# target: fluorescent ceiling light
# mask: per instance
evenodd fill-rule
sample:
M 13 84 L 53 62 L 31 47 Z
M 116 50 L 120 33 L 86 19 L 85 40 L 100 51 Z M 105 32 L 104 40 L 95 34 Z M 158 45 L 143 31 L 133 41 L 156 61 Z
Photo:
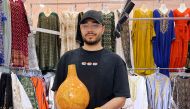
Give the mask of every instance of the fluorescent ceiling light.
M 46 6 L 44 4 L 40 4 L 40 7 L 43 8 Z

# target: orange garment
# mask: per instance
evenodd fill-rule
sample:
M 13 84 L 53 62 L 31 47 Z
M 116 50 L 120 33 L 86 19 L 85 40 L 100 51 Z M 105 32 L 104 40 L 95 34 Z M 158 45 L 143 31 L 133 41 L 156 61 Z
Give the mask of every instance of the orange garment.
M 170 68 L 180 68 L 185 66 L 186 64 L 187 57 L 188 51 L 188 42 L 190 38 L 188 23 L 188 20 L 175 20 L 175 30 L 176 38 L 172 43 L 170 57 Z M 173 11 L 174 17 L 190 17 L 190 9 L 187 9 L 183 12 L 181 12 L 177 9 L 176 9 Z M 175 70 L 170 70 L 173 71 Z
M 31 77 L 31 80 L 35 89 L 36 93 L 37 101 L 38 101 L 39 109 L 48 109 L 48 103 L 46 99 L 45 87 L 43 83 L 43 80 L 40 78 L 35 77 Z

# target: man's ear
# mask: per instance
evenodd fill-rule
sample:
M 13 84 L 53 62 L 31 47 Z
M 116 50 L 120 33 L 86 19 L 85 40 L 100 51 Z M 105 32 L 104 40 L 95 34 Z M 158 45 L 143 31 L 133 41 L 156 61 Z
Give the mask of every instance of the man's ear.
M 81 26 L 80 24 L 80 28 L 81 30 Z

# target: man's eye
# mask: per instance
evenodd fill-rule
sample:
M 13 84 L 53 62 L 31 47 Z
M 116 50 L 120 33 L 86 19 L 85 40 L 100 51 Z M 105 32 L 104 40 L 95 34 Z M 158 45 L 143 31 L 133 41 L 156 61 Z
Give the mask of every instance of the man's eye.
M 96 28 L 100 25 L 97 24 L 92 25 L 92 26 Z

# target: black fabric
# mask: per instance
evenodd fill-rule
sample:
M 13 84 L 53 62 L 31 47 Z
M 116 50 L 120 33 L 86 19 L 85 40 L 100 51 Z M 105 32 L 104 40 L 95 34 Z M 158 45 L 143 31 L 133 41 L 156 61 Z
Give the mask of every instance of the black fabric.
M 65 79 L 67 74 L 67 66 L 70 64 L 76 64 L 77 70 L 77 74 L 79 78 L 87 87 L 90 94 L 90 101 L 88 106 L 87 109 L 93 109 L 97 107 L 101 106 L 110 100 L 115 97 L 126 97 L 126 98 L 130 97 L 130 96 L 127 71 L 125 62 L 117 55 L 105 49 L 104 49 L 97 51 L 87 51 L 81 48 L 78 48 L 78 49 L 70 51 L 64 54 L 60 60 L 58 65 L 54 82 L 52 89 L 54 91 L 56 91 L 60 85 Z
M 13 108 L 13 104 L 12 93 L 12 81 L 11 76 L 10 74 L 2 73 L 0 83 L 0 109 L 8 109 Z
M 128 18 L 129 17 L 125 15 L 129 15 L 131 11 L 135 5 L 132 1 L 131 3 L 131 0 L 128 0 L 126 3 L 120 18 L 119 18 L 118 22 L 114 31 L 114 36 L 116 37 L 120 37 L 121 26 Z
M 78 21 L 77 30 L 76 37 L 76 41 L 79 42 L 81 48 L 84 44 L 84 43 L 81 32 L 80 27 L 80 22 L 83 15 L 83 12 L 80 12 L 78 16 Z

